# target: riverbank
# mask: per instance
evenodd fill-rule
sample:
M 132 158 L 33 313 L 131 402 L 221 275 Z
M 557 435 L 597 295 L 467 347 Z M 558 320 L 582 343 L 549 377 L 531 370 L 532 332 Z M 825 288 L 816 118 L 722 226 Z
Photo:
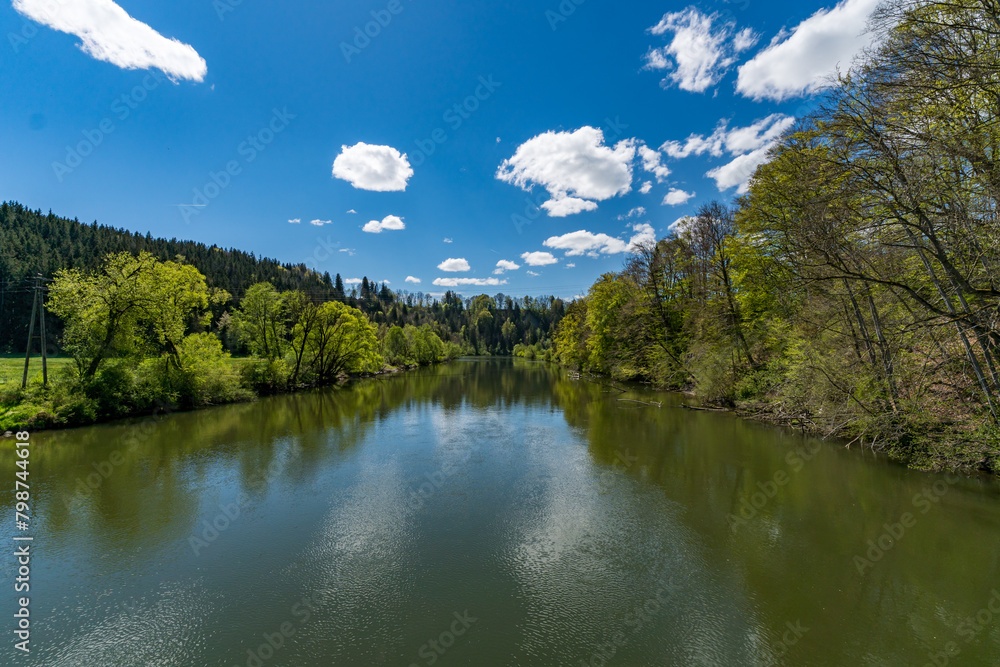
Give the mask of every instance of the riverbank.
M 96 395 L 73 376 L 68 363 L 58 364 L 63 370 L 57 373 L 50 372 L 49 387 L 42 386 L 40 376 L 23 390 L 18 383 L 0 384 L 0 436 L 6 436 L 20 430 L 36 431 L 73 428 L 111 422 L 120 419 L 191 411 L 214 406 L 252 402 L 262 397 L 297 393 L 327 386 L 344 385 L 354 380 L 402 373 L 421 368 L 420 364 L 406 363 L 393 366 L 387 365 L 375 373 L 339 374 L 335 381 L 321 384 L 307 383 L 291 385 L 277 383 L 272 373 L 266 372 L 266 360 L 249 358 L 232 358 L 227 361 L 230 369 L 239 380 L 238 385 L 223 394 L 215 393 L 215 400 L 201 402 L 181 401 L 170 395 L 151 396 L 139 402 L 128 403 L 119 396 L 114 410 L 102 409 L 102 399 L 107 403 L 108 396 Z M 102 394 L 115 394 L 114 388 L 102 387 Z M 448 358 L 430 365 L 442 364 L 453 360 Z
M 948 419 L 931 413 L 918 416 L 899 414 L 892 418 L 862 420 L 855 415 L 842 414 L 818 415 L 806 410 L 791 408 L 784 402 L 755 399 L 725 403 L 705 400 L 691 387 L 684 389 L 661 387 L 661 390 L 677 392 L 689 398 L 690 402 L 680 407 L 698 411 L 728 412 L 747 420 L 771 424 L 799 431 L 804 435 L 843 442 L 845 448 L 873 451 L 909 468 L 925 471 L 1000 475 L 1000 430 L 982 419 L 977 422 L 973 416 L 953 414 Z M 620 389 L 613 378 L 603 375 L 568 370 L 571 379 L 581 379 Z M 654 382 L 642 382 L 643 386 L 656 387 Z

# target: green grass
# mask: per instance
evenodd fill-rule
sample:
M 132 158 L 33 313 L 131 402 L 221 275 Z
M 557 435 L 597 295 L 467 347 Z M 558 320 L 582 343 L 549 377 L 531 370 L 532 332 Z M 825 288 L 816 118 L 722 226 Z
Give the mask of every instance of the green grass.
M 15 384 L 19 387 L 22 380 L 24 367 L 24 354 L 0 354 L 0 386 Z M 42 384 L 42 361 L 39 355 L 33 354 L 30 361 L 28 378 L 29 384 Z M 46 360 L 50 383 L 56 372 L 72 363 L 72 359 L 68 357 L 50 357 Z

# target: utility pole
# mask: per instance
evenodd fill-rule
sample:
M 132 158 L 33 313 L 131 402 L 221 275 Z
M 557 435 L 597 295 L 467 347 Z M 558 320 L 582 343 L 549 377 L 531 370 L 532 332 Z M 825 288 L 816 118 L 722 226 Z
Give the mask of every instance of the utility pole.
M 47 359 L 45 335 L 44 301 L 41 297 L 41 282 L 42 278 L 41 274 L 37 274 L 35 281 L 33 301 L 31 317 L 29 323 L 29 329 L 25 360 L 24 371 L 22 381 L 22 388 L 25 388 L 27 384 L 32 340 L 34 336 L 34 326 L 37 312 L 39 316 L 41 339 L 41 351 L 43 367 L 43 386 L 47 386 Z

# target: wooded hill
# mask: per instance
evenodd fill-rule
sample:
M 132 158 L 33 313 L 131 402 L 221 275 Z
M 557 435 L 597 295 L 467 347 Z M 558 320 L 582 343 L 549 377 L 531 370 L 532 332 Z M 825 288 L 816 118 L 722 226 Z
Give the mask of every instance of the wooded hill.
M 27 339 L 35 274 L 50 279 L 59 269 L 97 270 L 109 254 L 125 251 L 135 255 L 145 251 L 160 261 L 181 261 L 197 268 L 205 276 L 208 287 L 225 289 L 233 299 L 214 308 L 216 317 L 237 307 L 249 287 L 260 282 L 270 283 L 279 291 L 300 291 L 314 302 L 338 300 L 363 310 L 377 327 L 429 324 L 443 340 L 459 344 L 465 354 L 509 354 L 530 348 L 530 354 L 544 354 L 548 347 L 548 332 L 563 314 L 564 303 L 556 298 L 510 297 L 502 294 L 464 299 L 450 291 L 439 301 L 423 294 L 400 293 L 365 278 L 359 286 L 346 290 L 340 276 L 315 271 L 302 264 L 284 263 L 235 249 L 176 239 L 163 239 L 95 223 L 90 224 L 27 208 L 16 202 L 0 203 L 0 353 L 23 353 Z M 63 324 L 54 316 L 47 323 L 48 350 L 59 351 Z M 223 340 L 232 352 L 245 352 L 236 340 Z

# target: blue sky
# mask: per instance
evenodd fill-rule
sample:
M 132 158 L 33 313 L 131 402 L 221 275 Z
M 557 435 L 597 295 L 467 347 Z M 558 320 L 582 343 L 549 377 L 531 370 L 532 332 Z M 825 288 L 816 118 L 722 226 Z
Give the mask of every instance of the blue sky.
M 872 39 L 863 31 L 873 0 L 833 2 L 608 2 L 600 0 L 510 0 L 505 2 L 389 0 L 265 3 L 236 0 L 182 0 L 168 3 L 133 0 L 15 0 L 0 7 L 0 125 L 5 158 L 0 161 L 0 197 L 90 222 L 238 248 L 355 279 L 365 276 L 405 291 L 572 296 L 583 293 L 600 273 L 619 269 L 636 243 L 670 234 L 670 225 L 712 199 L 732 200 L 779 133 L 810 108 L 813 96 Z

